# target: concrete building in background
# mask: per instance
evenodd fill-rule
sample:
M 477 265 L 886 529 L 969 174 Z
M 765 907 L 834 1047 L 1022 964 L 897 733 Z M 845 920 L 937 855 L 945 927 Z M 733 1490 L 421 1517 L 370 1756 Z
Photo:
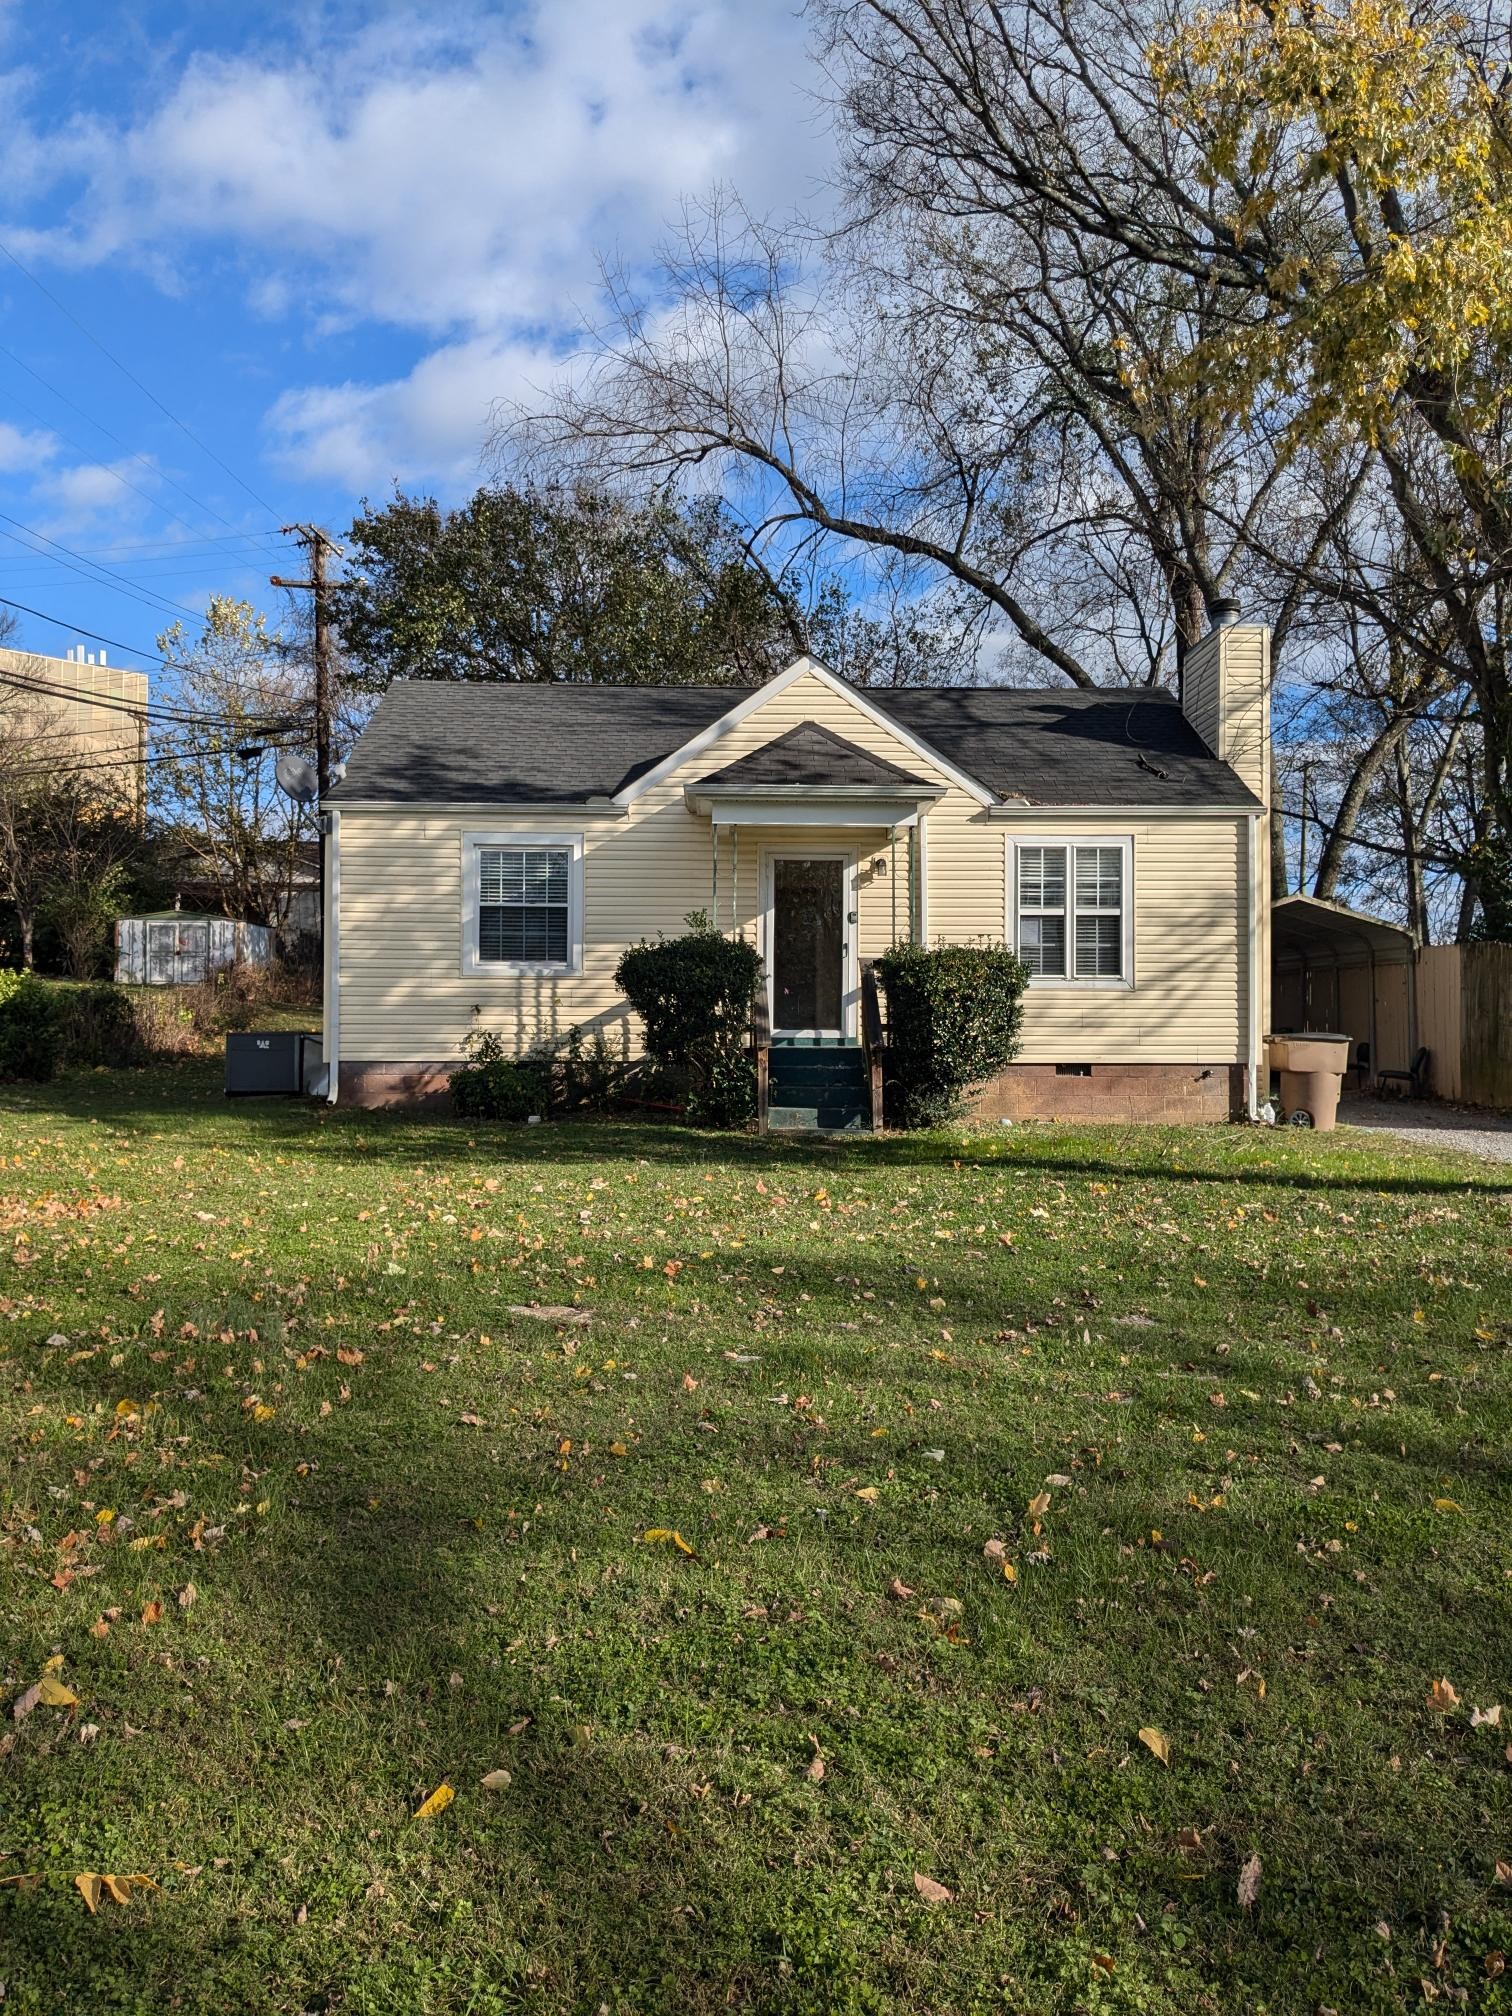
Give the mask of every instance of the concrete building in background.
M 140 806 L 144 800 L 149 679 L 145 672 L 108 664 L 105 650 L 89 653 L 77 645 L 61 659 L 13 648 L 0 648 L 0 745 L 10 742 L 13 755 L 57 760 L 59 767 L 80 767 L 82 774 Z

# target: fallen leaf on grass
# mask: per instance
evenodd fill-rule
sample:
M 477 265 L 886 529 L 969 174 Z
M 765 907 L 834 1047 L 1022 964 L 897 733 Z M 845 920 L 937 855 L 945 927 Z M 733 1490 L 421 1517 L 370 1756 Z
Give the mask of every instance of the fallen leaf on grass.
M 904 1601 L 911 1600 L 916 1593 L 915 1589 L 904 1584 L 899 1577 L 894 1576 L 887 1586 L 886 1593 L 889 1598 L 896 1601 Z
M 1501 1704 L 1496 1704 L 1487 1709 L 1471 1707 L 1470 1722 L 1471 1727 L 1499 1727 L 1501 1719 Z
M 513 1316 L 563 1324 L 584 1324 L 592 1322 L 592 1312 L 575 1306 L 529 1304 L 525 1305 L 509 1305 L 508 1313 Z
M 1111 1956 L 1095 1952 L 1092 1956 L 1092 1964 L 1111 1975 L 1115 1970 L 1115 1963 Z
M 643 1543 L 654 1544 L 670 1544 L 685 1556 L 694 1557 L 695 1550 L 676 1529 L 651 1528 L 646 1530 L 641 1536 Z
M 805 1774 L 808 1781 L 815 1783 L 823 1781 L 826 1773 L 826 1768 L 822 1756 L 816 1753 L 807 1768 Z
M 1016 1584 L 1018 1577 L 1015 1564 L 1010 1561 L 1004 1561 L 1002 1565 L 1002 1572 L 1003 1578 L 1007 1583 Z
M 143 1608 L 140 1621 L 145 1625 L 155 1625 L 161 1621 L 164 1613 L 162 1602 L 154 1600 L 147 1603 Z
M 1055 1488 L 1065 1488 L 1070 1487 L 1073 1481 L 1072 1476 L 1062 1473 L 1053 1473 L 1044 1480 L 1047 1486 Z
M 190 1609 L 197 1600 L 198 1592 L 196 1586 L 191 1582 L 185 1585 L 177 1594 L 177 1605 L 184 1610 Z
M 927 1876 L 915 1871 L 913 1881 L 917 1893 L 924 1902 L 931 1905 L 944 1904 L 954 1901 L 953 1893 L 943 1885 Z
M 1049 1492 L 1042 1491 L 1034 1496 L 1028 1503 L 1027 1510 L 1030 1517 L 1041 1518 L 1048 1512 L 1051 1500 Z
M 988 1539 L 983 1545 L 983 1555 L 986 1560 L 1000 1562 L 1005 1560 L 1007 1551 L 1005 1542 L 1000 1538 L 993 1537 Z
M 1251 1855 L 1241 1868 L 1237 1885 L 1237 1900 L 1241 1908 L 1247 1910 L 1253 1908 L 1260 1894 L 1262 1875 L 1262 1859 L 1257 1853 Z
M 41 1698 L 40 1684 L 34 1684 L 16 1698 L 12 1706 L 12 1718 L 17 1721 L 21 1720 L 37 1706 Z
M 158 1890 L 160 1886 L 150 1877 L 139 1873 L 122 1876 L 86 1871 L 75 1875 L 74 1882 L 91 1914 L 95 1914 L 104 1895 L 108 1895 L 117 1903 L 124 1906 L 130 1904 L 132 1892 L 137 1889 Z
M 437 1816 L 451 1804 L 455 1797 L 455 1789 L 448 1783 L 442 1782 L 414 1813 L 414 1819 L 426 1819 Z
M 855 1498 L 871 1503 L 877 1502 L 880 1496 L 879 1487 L 873 1485 L 857 1488 L 854 1494 Z
M 512 1775 L 508 1770 L 500 1768 L 489 1772 L 480 1781 L 482 1788 L 493 1791 L 507 1789 L 512 1782 Z
M 78 1705 L 78 1696 L 52 1674 L 45 1674 L 38 1684 L 38 1696 L 43 1705 L 54 1707 L 71 1707 Z
M 1166 1736 L 1158 1729 L 1146 1726 L 1139 1729 L 1138 1738 L 1165 1766 L 1169 1767 L 1170 1757 L 1170 1745 Z
M 1197 1849 L 1201 1847 L 1201 1831 L 1194 1827 L 1183 1827 L 1178 1830 L 1176 1840 L 1178 1847 L 1185 1849 Z
M 517 1720 L 508 1727 L 507 1734 L 511 1737 L 519 1736 L 529 1726 L 533 1718 L 528 1715 Z
M 1459 1695 L 1447 1678 L 1440 1678 L 1433 1682 L 1426 1700 L 1430 1709 L 1437 1713 L 1448 1714 L 1459 1705 Z

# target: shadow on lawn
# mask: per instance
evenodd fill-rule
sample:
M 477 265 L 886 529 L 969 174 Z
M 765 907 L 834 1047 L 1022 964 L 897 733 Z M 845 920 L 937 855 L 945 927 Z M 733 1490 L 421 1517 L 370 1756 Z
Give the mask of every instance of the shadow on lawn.
M 632 1537 L 655 1515 L 684 1520 L 704 1448 L 721 1450 L 758 1514 L 761 1487 L 843 1505 L 834 1480 L 869 1460 L 865 1422 L 824 1438 L 760 1410 L 761 1382 L 706 1391 L 685 1415 L 661 1410 L 627 1473 L 596 1485 L 596 1463 L 558 1469 L 555 1423 L 493 1460 L 488 1428 L 386 1403 L 384 1380 L 405 1378 L 421 1339 L 377 1345 L 340 1420 L 342 1440 L 296 1484 L 287 1432 L 233 1415 L 221 1432 L 288 1489 L 275 1541 L 250 1538 L 208 1561 L 198 1577 L 213 1605 L 254 1622 L 271 1671 L 269 1725 L 236 1769 L 195 1755 L 187 1724 L 181 1770 L 235 1810 L 240 1858 L 226 1879 L 238 1905 L 213 1926 L 196 1895 L 156 1899 L 149 1911 L 82 1922 L 71 1895 L 57 1905 L 52 1964 L 79 2012 L 101 2006 L 89 1969 L 118 1970 L 147 2008 L 393 2011 L 663 2012 L 962 2008 L 1032 1947 L 1080 1956 L 1107 1895 L 1086 1877 L 1090 1835 L 1057 1834 L 1047 1814 L 1088 1794 L 1062 1767 L 1107 1738 L 1104 1703 L 1165 1646 L 1227 1640 L 1259 1528 L 1206 1526 L 1203 1556 L 1221 1571 L 1211 1593 L 1160 1560 L 1161 1600 L 1135 1627 L 1104 1612 L 1090 1640 L 1075 1596 L 1106 1601 L 1125 1572 L 1110 1544 L 1013 1662 L 987 1626 L 948 1674 L 880 1664 L 904 1617 L 881 1594 L 891 1573 L 934 1589 L 974 1510 L 1045 1470 L 1028 1422 L 988 1408 L 938 1509 L 924 1498 L 881 1527 L 812 1524 L 821 1570 L 729 1535 L 738 1573 L 637 1550 Z M 1297 1977 L 1297 1907 L 1244 1916 L 1233 1899 L 1232 1868 L 1276 1819 L 1226 1783 L 1215 1737 L 1212 1783 L 1187 1766 L 1181 1813 L 1152 1807 L 1162 1839 L 1211 1810 L 1227 1876 L 1186 1907 L 1208 1976 L 1236 2008 Z M 257 1801 L 287 1799 L 298 1741 L 280 1732 L 281 1717 L 334 1721 L 336 1747 L 307 1792 L 312 1803 L 379 1799 L 384 1899 L 368 1896 L 369 1866 L 324 1866 L 304 1841 L 310 1920 L 297 1928 L 268 1874 L 286 1847 Z M 920 1717 L 942 1705 L 965 1725 L 980 1693 L 1045 1678 L 1044 1747 L 1004 1764 L 990 1801 L 959 1737 L 924 1776 L 903 1749 Z M 1427 1920 L 1442 1894 L 1419 1812 L 1406 1804 L 1372 1816 L 1368 1854 L 1343 1874 L 1371 1876 L 1370 1912 Z M 802 1356 L 853 1377 L 878 1333 L 841 1331 L 855 1305 L 813 1258 L 774 1246 L 789 1300 L 806 1291 L 826 1342 L 765 1338 L 766 1370 Z M 1360 1788 L 1344 1768 L 1312 1795 L 1316 1831 L 1267 1877 L 1317 1901 L 1340 1886 L 1336 1861 Z M 820 1795 L 802 1781 L 808 1731 L 841 1757 L 847 1726 L 832 1704 L 849 1686 L 899 1747 L 898 1781 L 841 1764 Z M 1396 1492 L 1429 1505 L 1456 1428 L 1380 1428 L 1382 1462 L 1407 1435 Z M 1121 1902 L 1157 1920 L 1165 1878 L 1140 1852 L 1121 1795 L 1083 1824 L 1125 1844 Z M 1109 1519 L 1121 1533 L 1172 1523 L 1169 1480 L 1109 1469 Z M 1377 1626 L 1310 1621 L 1307 1652 L 1331 1684 L 1350 1686 Z M 959 1914 L 927 1913 L 911 1895 L 909 1858 L 936 1837 L 949 1841 Z M 1152 1380 L 1126 1419 L 1128 1433 L 1170 1405 L 1166 1332 L 1132 1349 L 1131 1388 Z M 781 1718 L 792 1753 L 748 1805 L 737 1804 L 755 1717 Z M 829 1616 L 828 1635 L 743 1619 L 743 1603 L 783 1595 Z M 1297 1559 L 1289 1522 L 1267 1573 L 1300 1615 L 1318 1571 Z M 877 1379 L 970 1379 L 970 1370 L 924 1369 L 919 1354 L 877 1362 Z M 431 1916 L 432 1900 L 462 1858 L 473 1909 Z M 442 1779 L 459 1787 L 456 1811 L 431 1824 L 407 1818 Z M 1022 2007 L 1080 2007 L 1047 1977 L 1020 1983 Z M 1433 1564 L 1449 1611 L 1470 1609 L 1472 1576 Z M 1438 1671 L 1431 1612 L 1412 1612 L 1424 1672 Z M 115 1389 L 103 1358 L 69 1373 L 107 1400 Z M 476 1781 L 501 1763 L 514 1773 L 508 1795 L 491 1803 Z M 1032 1840 L 1039 1854 L 1004 1902 L 1002 1875 Z M 1030 1814 L 1008 1851 L 999 1836 L 1003 1801 Z M 1119 1955 L 1125 1981 L 1166 1997 L 1133 1953 Z M 1055 1890 L 1081 1915 L 1026 1923 Z M 384 1284 L 368 1279 L 353 1315 L 375 1321 Z M 786 1633 L 792 1654 L 764 1669 L 759 1641 Z M 983 1293 L 958 1264 L 943 1273 L 948 1294 Z M 910 1826 L 890 1836 L 876 1809 L 896 1798 Z M 811 1459 L 820 1450 L 838 1465 L 822 1497 Z M 725 1438 L 704 1440 L 693 1424 L 708 1409 Z M 1016 1947 L 998 1938 L 998 1915 L 1017 1915 Z M 507 1898 L 503 1929 L 476 1901 Z M 918 1452 L 908 1446 L 889 1458 L 905 1478 Z M 269 1983 L 262 2004 L 242 2000 L 252 1977 Z M 1237 1406 L 1226 1424 L 1240 1438 L 1251 1424 Z M 648 1145 L 646 1135 L 618 1135 L 626 1154 Z M 337 1716 L 353 1713 L 349 1752 Z
M 462 1121 L 432 1113 L 326 1107 L 318 1102 L 225 1100 L 217 1069 L 194 1063 L 176 1067 L 76 1075 L 24 1092 L 7 1087 L 5 1105 L 110 1124 L 168 1130 L 191 1116 L 213 1131 L 219 1117 L 234 1122 L 239 1148 L 251 1137 L 272 1149 L 308 1152 L 358 1165 L 383 1160 L 558 1165 L 634 1160 L 764 1168 L 776 1161 L 801 1162 L 826 1171 L 929 1170 L 960 1163 L 1023 1169 L 1050 1176 L 1341 1192 L 1432 1196 L 1512 1193 L 1512 1165 L 1489 1164 L 1471 1174 L 1443 1172 L 1430 1137 L 1423 1173 L 1382 1174 L 1378 1167 L 1357 1170 L 1330 1157 L 1357 1154 L 1405 1160 L 1418 1152 L 1393 1138 L 1387 1151 L 1374 1139 L 1367 1143 L 1220 1128 L 1197 1130 L 1129 1125 L 1114 1135 L 1127 1154 L 1094 1150 L 1081 1126 L 1044 1124 L 968 1136 L 911 1135 L 807 1137 L 716 1133 L 631 1117 L 548 1123 L 538 1127 Z M 1155 1143 L 1179 1140 L 1185 1167 L 1150 1151 Z M 1273 1151 L 1262 1162 L 1249 1152 L 1264 1147 Z M 1319 1166 L 1298 1159 L 1311 1153 Z

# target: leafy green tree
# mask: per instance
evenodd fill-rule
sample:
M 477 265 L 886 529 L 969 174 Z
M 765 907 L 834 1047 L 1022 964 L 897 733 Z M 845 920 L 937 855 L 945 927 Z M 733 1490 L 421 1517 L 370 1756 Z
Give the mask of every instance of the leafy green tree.
M 334 617 L 356 687 L 379 692 L 397 677 L 521 681 L 588 680 L 608 684 L 759 683 L 807 647 L 807 635 L 792 584 L 775 576 L 748 550 L 732 517 L 717 499 L 686 503 L 662 491 L 637 501 L 589 489 L 547 491 L 515 486 L 482 490 L 456 511 L 399 491 L 383 509 L 365 509 L 348 534 L 353 564 L 333 595 Z

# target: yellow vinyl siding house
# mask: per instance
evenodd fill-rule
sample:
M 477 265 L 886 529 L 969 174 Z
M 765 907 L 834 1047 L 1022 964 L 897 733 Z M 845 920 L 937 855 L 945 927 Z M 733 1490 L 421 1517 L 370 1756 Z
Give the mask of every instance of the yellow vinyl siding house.
M 382 1104 L 439 1095 L 474 1025 L 499 1031 L 514 1054 L 602 1029 L 618 1052 L 634 1055 L 639 1033 L 612 975 L 627 944 L 680 930 L 694 909 L 762 951 L 775 1042 L 855 1044 L 863 966 L 897 941 L 1011 943 L 1032 963 L 1020 1059 L 979 1095 L 983 1114 L 1222 1118 L 1253 1104 L 1262 1010 L 1266 633 L 1231 625 L 1188 656 L 1187 695 L 1200 697 L 1204 732 L 1166 695 L 958 689 L 855 690 L 806 658 L 756 690 L 405 684 L 390 688 L 324 808 L 330 824 L 325 1045 L 333 1100 Z M 1260 760 L 1248 777 L 1214 745 L 1261 720 Z

